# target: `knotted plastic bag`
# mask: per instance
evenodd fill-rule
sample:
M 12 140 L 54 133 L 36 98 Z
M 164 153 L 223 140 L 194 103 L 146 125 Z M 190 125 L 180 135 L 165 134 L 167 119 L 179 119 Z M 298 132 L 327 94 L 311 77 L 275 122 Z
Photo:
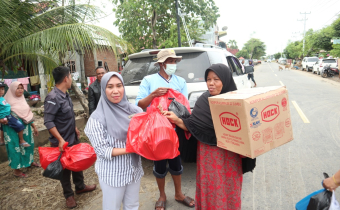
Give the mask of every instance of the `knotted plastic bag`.
M 46 177 L 53 179 L 60 180 L 62 180 L 63 174 L 63 170 L 64 170 L 62 165 L 60 159 L 62 155 L 62 152 L 58 152 L 60 153 L 58 159 L 48 165 L 46 169 L 43 173 L 43 176 Z
M 168 99 L 172 101 L 171 102 L 168 108 L 168 110 L 174 112 L 174 113 L 177 117 L 186 119 L 186 118 L 190 117 L 190 113 L 188 109 L 184 105 L 180 103 L 174 98 L 170 98 Z
M 60 155 L 60 152 L 58 147 L 39 147 L 38 150 L 39 150 L 39 154 L 41 167 L 42 167 L 45 171 L 48 166 L 48 165 L 57 160 L 59 155 Z M 68 142 L 66 142 L 63 147 L 64 149 L 65 150 L 68 145 Z M 65 168 L 65 166 L 62 162 L 63 168 Z
M 164 111 L 168 111 L 168 109 L 170 105 L 174 99 L 179 103 L 185 106 L 190 114 L 191 114 L 190 104 L 189 103 L 188 99 L 181 93 L 175 90 L 171 89 L 169 89 L 167 93 L 165 95 L 158 97 L 154 98 L 151 103 L 150 106 L 158 107 L 159 105 L 162 106 L 162 107 Z
M 331 203 L 332 196 L 332 192 L 325 189 L 324 190 L 317 194 L 311 197 L 309 203 L 307 207 L 307 210 L 329 210 Z M 325 178 L 327 178 L 329 177 L 327 173 L 323 173 Z
M 140 113 L 133 116 L 130 123 L 127 136 L 126 147 L 126 151 L 136 153 L 146 158 L 147 159 L 156 161 L 161 160 L 168 159 L 172 159 L 176 157 L 180 154 L 178 150 L 179 144 L 178 138 L 176 133 L 168 119 L 162 115 L 158 109 L 153 106 L 149 106 L 146 113 Z
M 64 164 L 66 169 L 76 172 L 82 171 L 87 169 L 92 166 L 95 162 L 97 157 L 93 147 L 90 145 L 86 143 L 80 143 L 71 147 L 67 147 L 64 151 L 65 151 L 63 156 L 62 156 L 61 160 Z
M 76 172 L 86 170 L 94 164 L 96 160 L 96 155 L 94 150 L 92 146 L 86 143 L 80 143 L 67 148 L 68 142 L 66 142 L 63 147 L 64 151 L 62 157 L 61 155 L 60 161 L 64 169 L 67 169 Z M 41 166 L 46 169 L 49 164 L 57 160 L 60 152 L 58 147 L 39 147 L 39 153 Z

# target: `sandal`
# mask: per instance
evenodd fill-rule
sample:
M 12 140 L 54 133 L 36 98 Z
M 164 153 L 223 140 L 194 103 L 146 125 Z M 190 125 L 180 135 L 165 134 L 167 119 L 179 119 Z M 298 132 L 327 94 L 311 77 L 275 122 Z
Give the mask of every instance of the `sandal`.
M 195 200 L 193 199 L 188 196 L 186 196 L 184 200 L 181 201 L 181 200 L 174 199 L 178 202 L 181 203 L 186 206 L 192 208 L 196 207 L 195 206 L 195 205 L 194 203 L 191 207 L 190 203 Z
M 24 147 L 30 147 L 31 145 L 26 142 L 24 143 L 19 144 Z
M 42 166 L 38 163 L 33 162 L 31 165 L 31 166 L 40 167 Z
M 28 178 L 28 175 L 24 174 L 26 173 L 22 173 L 19 175 L 14 174 L 15 177 L 24 178 Z
M 155 204 L 155 210 L 158 208 L 163 208 L 165 210 L 166 208 L 166 201 L 157 201 Z

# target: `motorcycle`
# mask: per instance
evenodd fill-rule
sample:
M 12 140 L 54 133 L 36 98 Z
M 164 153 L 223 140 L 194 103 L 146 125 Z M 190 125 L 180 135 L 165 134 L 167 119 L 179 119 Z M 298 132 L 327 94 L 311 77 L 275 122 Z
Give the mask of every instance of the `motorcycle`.
M 331 70 L 330 65 L 326 65 L 324 68 L 322 75 L 323 78 L 329 77 L 333 77 L 334 76 L 334 72 L 335 71 Z

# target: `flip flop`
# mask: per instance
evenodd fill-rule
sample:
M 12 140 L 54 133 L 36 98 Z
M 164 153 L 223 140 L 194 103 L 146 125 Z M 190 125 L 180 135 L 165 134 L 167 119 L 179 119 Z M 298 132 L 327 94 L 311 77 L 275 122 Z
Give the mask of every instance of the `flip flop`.
M 26 142 L 24 143 L 19 144 L 24 147 L 30 147 L 31 145 Z
M 158 208 L 163 208 L 165 210 L 166 208 L 166 201 L 157 201 L 155 204 L 155 210 Z
M 28 178 L 28 175 L 24 174 L 26 173 L 22 173 L 19 175 L 14 174 L 15 177 L 22 178 Z
M 181 200 L 174 199 L 178 202 L 181 203 L 186 206 L 192 208 L 196 207 L 195 206 L 195 205 L 194 203 L 191 207 L 190 203 L 195 200 L 193 199 L 188 196 L 186 196 L 184 200 L 181 201 Z

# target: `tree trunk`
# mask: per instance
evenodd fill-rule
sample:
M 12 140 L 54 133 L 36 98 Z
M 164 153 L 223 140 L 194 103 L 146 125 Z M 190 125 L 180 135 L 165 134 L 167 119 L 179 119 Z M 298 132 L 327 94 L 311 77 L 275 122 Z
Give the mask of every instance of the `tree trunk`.
M 81 104 L 84 109 L 84 111 L 86 114 L 87 118 L 89 118 L 89 112 L 88 101 L 85 96 L 82 92 L 78 87 L 75 81 L 73 79 L 72 83 L 71 88 L 79 100 Z
M 158 18 L 157 15 L 156 11 L 154 9 L 151 21 L 151 27 L 153 35 L 153 49 L 157 49 L 156 33 L 156 29 L 155 29 L 157 18 Z

